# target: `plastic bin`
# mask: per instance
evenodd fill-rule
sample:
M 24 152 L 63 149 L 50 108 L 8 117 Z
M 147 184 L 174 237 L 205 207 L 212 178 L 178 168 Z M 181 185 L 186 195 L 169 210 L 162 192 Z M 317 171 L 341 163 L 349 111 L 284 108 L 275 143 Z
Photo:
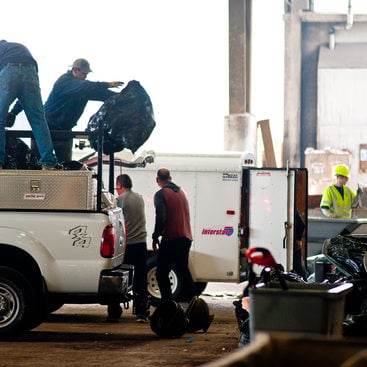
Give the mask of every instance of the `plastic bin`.
M 295 283 L 288 282 L 288 290 L 281 289 L 279 284 L 259 285 L 255 288 L 250 289 L 250 333 L 252 340 L 256 333 L 260 331 L 290 332 L 318 334 L 332 336 L 342 336 L 342 325 L 344 318 L 345 297 L 352 289 L 353 285 L 350 283 L 344 283 L 340 285 L 312 283 L 311 284 Z

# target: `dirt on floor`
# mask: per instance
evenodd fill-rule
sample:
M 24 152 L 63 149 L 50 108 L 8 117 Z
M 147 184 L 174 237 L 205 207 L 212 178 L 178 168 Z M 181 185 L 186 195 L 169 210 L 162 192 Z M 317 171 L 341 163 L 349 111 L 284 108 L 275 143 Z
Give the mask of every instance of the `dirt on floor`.
M 98 305 L 65 305 L 61 309 L 50 315 L 46 321 L 37 328 L 22 335 L 17 341 L 7 342 L 0 342 L 0 367 L 39 367 L 66 366 L 70 367 L 93 366 L 155 367 L 160 366 L 181 367 L 198 366 L 227 355 L 237 348 L 239 333 L 235 316 L 233 302 L 239 292 L 234 291 L 228 295 L 222 292 L 215 294 L 207 294 L 202 296 L 209 306 L 210 313 L 215 315 L 214 320 L 207 332 L 186 333 L 178 339 L 161 339 L 151 330 L 150 323 L 137 323 L 135 316 L 131 314 L 131 309 L 125 310 L 119 322 L 115 323 L 106 322 L 106 307 Z

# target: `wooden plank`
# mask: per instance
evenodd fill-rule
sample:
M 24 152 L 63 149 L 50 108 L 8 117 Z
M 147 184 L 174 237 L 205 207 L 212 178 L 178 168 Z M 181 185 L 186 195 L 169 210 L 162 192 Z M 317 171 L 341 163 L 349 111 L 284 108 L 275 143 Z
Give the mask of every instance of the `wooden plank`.
M 276 169 L 276 162 L 273 144 L 272 137 L 270 129 L 270 120 L 269 119 L 265 120 L 258 121 L 258 125 L 259 125 L 261 130 L 264 148 L 265 158 L 265 165 L 268 167 L 275 167 Z

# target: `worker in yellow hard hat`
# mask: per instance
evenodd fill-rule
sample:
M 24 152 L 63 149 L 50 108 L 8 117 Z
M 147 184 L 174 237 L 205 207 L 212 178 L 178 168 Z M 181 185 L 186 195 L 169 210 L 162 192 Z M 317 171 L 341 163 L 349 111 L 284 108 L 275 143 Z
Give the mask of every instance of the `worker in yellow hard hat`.
M 357 207 L 362 190 L 358 187 L 357 193 L 345 185 L 350 177 L 350 173 L 349 168 L 345 165 L 341 164 L 336 166 L 334 169 L 334 175 L 335 179 L 333 184 L 325 188 L 320 205 L 320 209 L 325 216 L 331 218 L 351 218 L 352 214 L 352 208 Z

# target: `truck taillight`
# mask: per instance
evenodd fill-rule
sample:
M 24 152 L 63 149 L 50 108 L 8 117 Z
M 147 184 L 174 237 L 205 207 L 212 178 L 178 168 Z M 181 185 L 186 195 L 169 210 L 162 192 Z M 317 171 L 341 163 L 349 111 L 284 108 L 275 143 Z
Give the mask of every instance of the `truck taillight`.
M 113 257 L 115 252 L 115 230 L 112 224 L 108 224 L 105 228 L 102 235 L 100 252 L 102 257 L 109 258 Z

